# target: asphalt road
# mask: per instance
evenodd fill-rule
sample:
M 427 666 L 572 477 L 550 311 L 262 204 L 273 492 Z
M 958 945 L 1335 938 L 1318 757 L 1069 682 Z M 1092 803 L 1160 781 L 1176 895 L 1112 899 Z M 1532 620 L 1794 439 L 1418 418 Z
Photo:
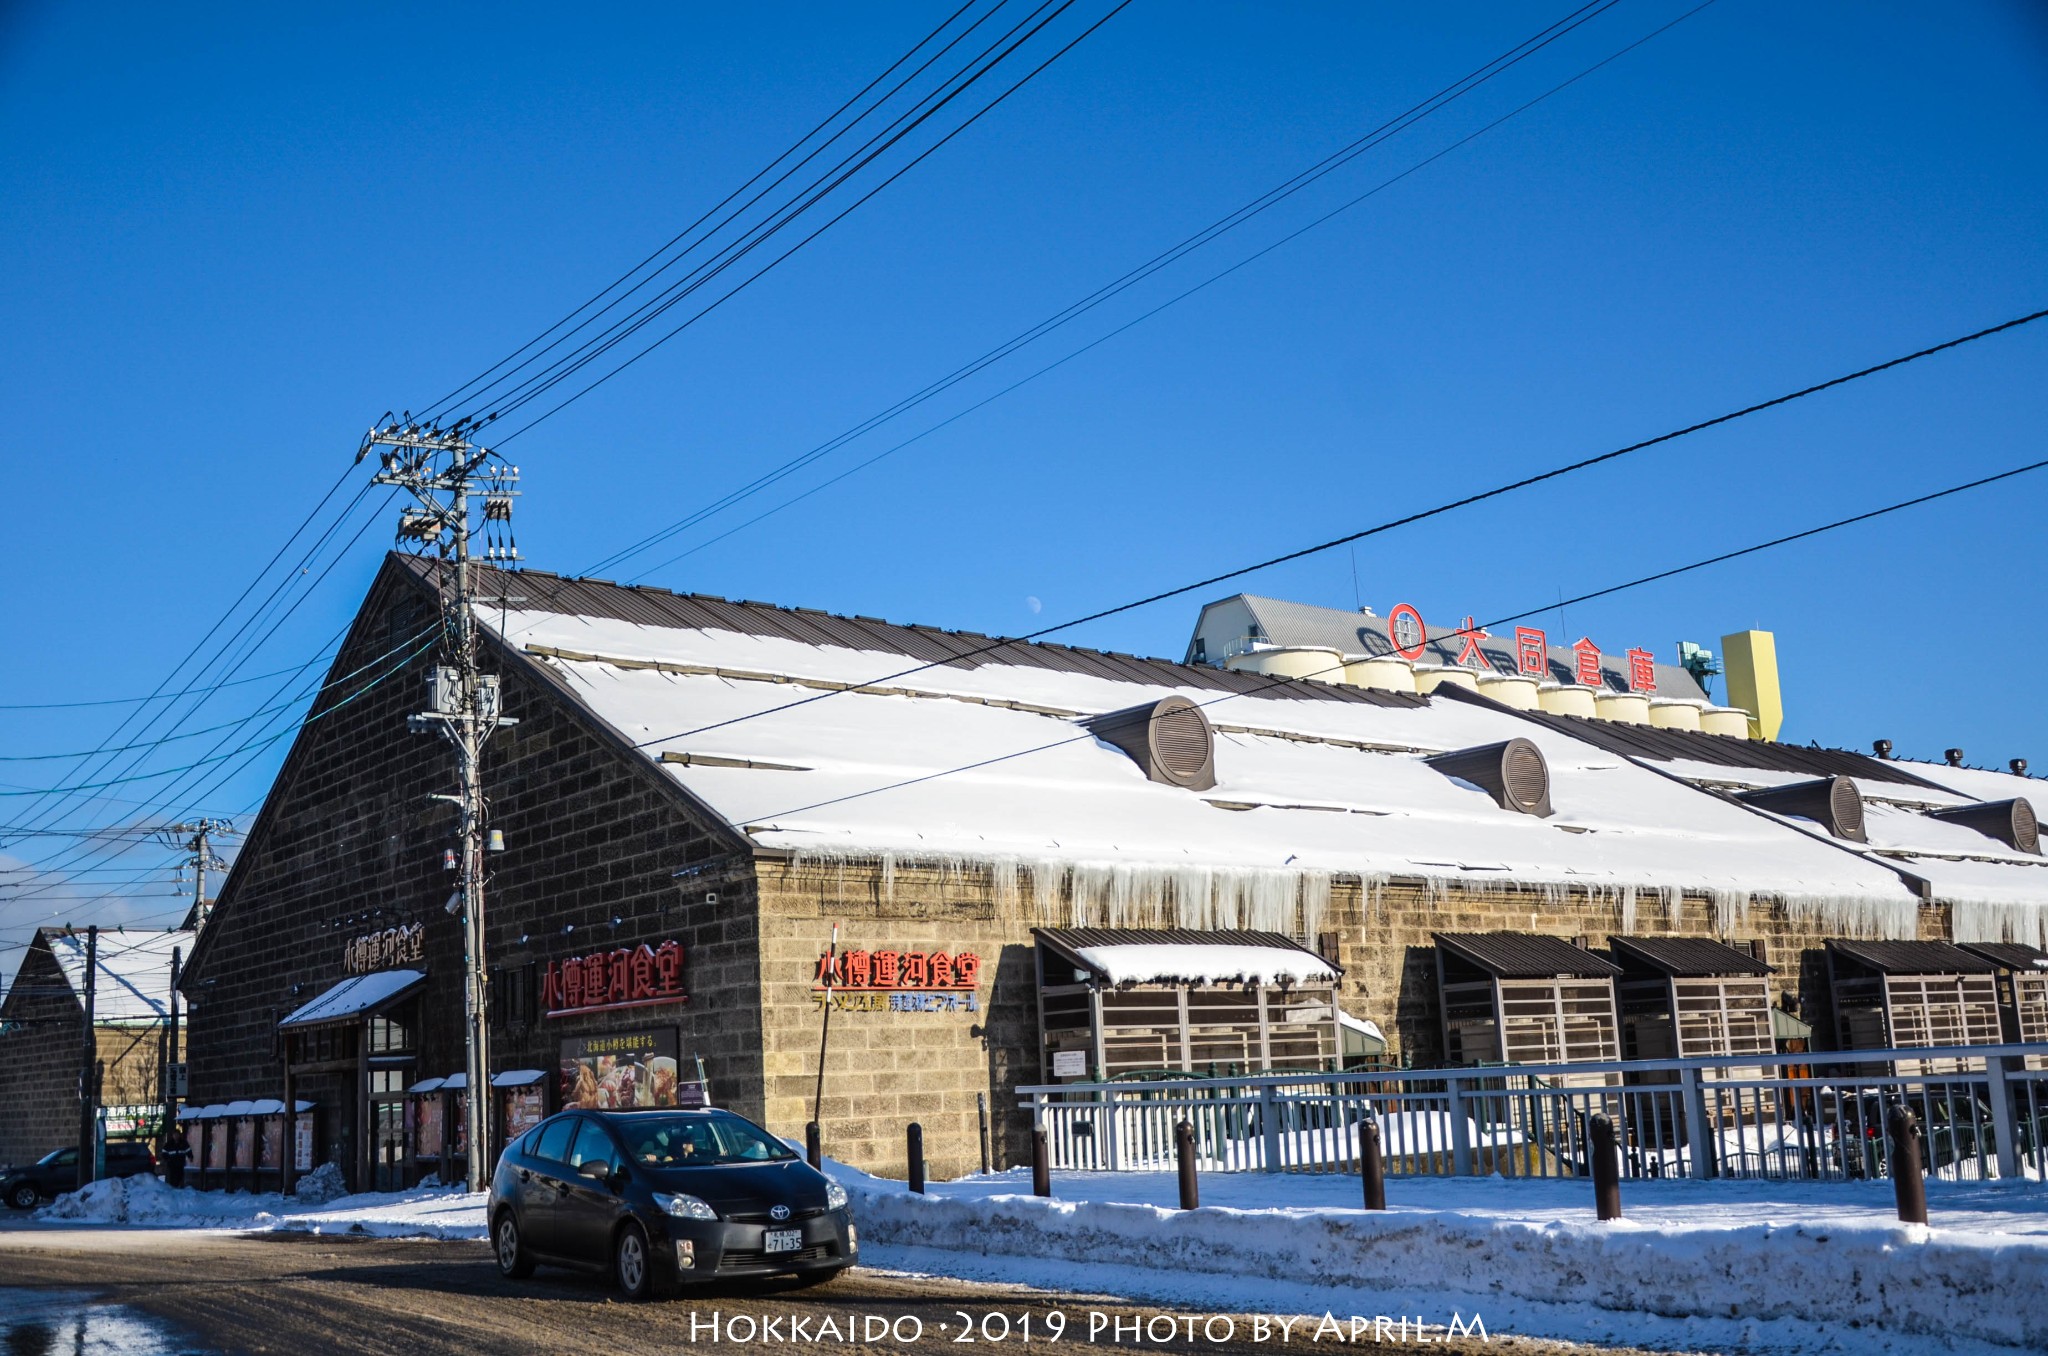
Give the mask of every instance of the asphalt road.
M 708 1289 L 684 1298 L 636 1305 L 615 1300 L 602 1280 L 546 1269 L 517 1284 L 499 1277 L 484 1244 L 269 1233 L 240 1235 L 116 1227 L 73 1229 L 31 1225 L 0 1229 L 0 1351 L 9 1356 L 118 1352 L 125 1356 L 221 1356 L 262 1353 L 526 1354 L 613 1356 L 690 1351 L 852 1353 L 876 1348 L 940 1353 L 1026 1346 L 1228 1353 L 1320 1351 L 1346 1346 L 1420 1345 L 1447 1352 L 1508 1352 L 1532 1356 L 1588 1350 L 1494 1334 L 1490 1340 L 1366 1332 L 1311 1340 L 1312 1321 L 1297 1321 L 1283 1338 L 1278 1321 L 1235 1315 L 1227 1338 L 1223 1318 L 1102 1299 L 859 1269 L 806 1288 L 784 1283 Z

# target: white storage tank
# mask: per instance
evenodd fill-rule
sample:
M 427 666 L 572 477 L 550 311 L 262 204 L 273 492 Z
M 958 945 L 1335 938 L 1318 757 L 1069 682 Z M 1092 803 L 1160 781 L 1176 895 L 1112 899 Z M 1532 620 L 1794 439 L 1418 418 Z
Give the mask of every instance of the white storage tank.
M 1343 672 L 1343 681 L 1352 685 L 1392 692 L 1415 693 L 1418 689 L 1416 673 L 1410 661 L 1397 656 L 1376 656 L 1372 657 L 1346 659 Z
M 1745 739 L 1750 738 L 1750 715 L 1744 708 L 1710 706 L 1701 711 L 1700 726 L 1703 732 Z
M 1649 721 L 1652 726 L 1658 728 L 1698 731 L 1702 728 L 1701 718 L 1702 710 L 1700 703 L 1683 699 L 1672 698 L 1668 699 L 1652 699 L 1649 706 Z
M 1228 657 L 1225 665 L 1229 669 L 1275 677 L 1302 679 L 1311 678 L 1326 682 L 1342 682 L 1344 678 L 1343 656 L 1337 649 L 1322 647 L 1289 647 L 1274 646 L 1258 648 Z
M 1622 723 L 1649 724 L 1650 700 L 1642 693 L 1609 691 L 1595 694 L 1595 713 L 1597 718 Z
M 1477 691 L 1480 672 L 1465 666 L 1418 663 L 1413 667 L 1417 691 L 1424 693 L 1430 693 L 1443 686 L 1457 686 L 1469 691 Z
M 1535 678 L 1524 675 L 1494 672 L 1480 674 L 1478 678 L 1478 691 L 1483 695 L 1518 710 L 1540 710 L 1539 683 Z
M 1545 683 L 1539 689 L 1540 708 L 1547 713 L 1594 718 L 1596 689 L 1576 684 Z

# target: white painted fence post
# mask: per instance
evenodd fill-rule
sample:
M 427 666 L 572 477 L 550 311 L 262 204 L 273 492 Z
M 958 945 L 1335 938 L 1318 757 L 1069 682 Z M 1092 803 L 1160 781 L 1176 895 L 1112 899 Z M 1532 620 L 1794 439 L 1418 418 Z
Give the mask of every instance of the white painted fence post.
M 1279 1111 L 1272 1084 L 1262 1084 L 1259 1089 L 1260 1119 L 1264 1159 L 1264 1170 L 1268 1172 L 1282 1171 Z
M 1451 1140 L 1453 1173 L 1461 1177 L 1473 1174 L 1473 1156 L 1469 1121 L 1460 1078 L 1449 1076 L 1446 1080 Z
M 2018 1126 L 2006 1073 L 2006 1057 L 1989 1057 L 1984 1060 L 1990 1113 L 1993 1126 L 1998 1176 L 2009 1180 L 2021 1176 L 2018 1146 Z
M 1718 1175 L 1718 1156 L 1706 1104 L 1702 1071 L 1696 1067 L 1689 1067 L 1679 1071 L 1687 1128 L 1689 1169 L 1687 1174 L 1694 1180 L 1708 1180 Z
M 1113 1088 L 1105 1086 L 1101 1092 L 1104 1111 L 1106 1150 L 1106 1163 L 1113 1171 L 1126 1171 L 1129 1166 L 1125 1161 L 1121 1138 L 1116 1094 Z

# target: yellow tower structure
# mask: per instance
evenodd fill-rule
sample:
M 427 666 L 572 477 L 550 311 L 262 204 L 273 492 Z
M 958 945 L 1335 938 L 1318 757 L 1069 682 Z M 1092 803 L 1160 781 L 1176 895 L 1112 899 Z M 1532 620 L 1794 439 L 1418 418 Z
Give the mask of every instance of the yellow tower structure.
M 1783 717 L 1774 634 L 1766 631 L 1750 630 L 1722 636 L 1722 659 L 1729 704 L 1749 712 L 1750 733 L 1753 739 L 1775 740 L 1782 726 Z

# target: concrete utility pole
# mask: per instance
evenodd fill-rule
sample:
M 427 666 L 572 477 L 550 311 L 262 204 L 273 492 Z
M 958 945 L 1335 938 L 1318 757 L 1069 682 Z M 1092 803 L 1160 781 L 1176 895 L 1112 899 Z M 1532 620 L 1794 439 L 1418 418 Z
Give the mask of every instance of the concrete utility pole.
M 168 994 L 165 1051 L 161 1062 L 161 1088 L 165 1119 L 160 1133 L 167 1136 L 177 1124 L 179 1089 L 175 1075 L 181 1060 L 179 1033 L 178 985 L 181 977 L 182 947 L 174 947 L 170 964 L 170 986 Z
M 97 1124 L 98 1065 L 95 1020 L 95 1005 L 98 927 L 94 925 L 87 929 L 83 1001 L 84 1023 L 79 1081 L 78 1183 L 81 1187 L 95 1180 Z
M 184 848 L 189 853 L 182 865 L 193 871 L 193 917 L 195 930 L 203 929 L 207 921 L 210 903 L 204 890 L 208 871 L 225 871 L 229 865 L 212 851 L 210 838 L 232 835 L 236 830 L 229 820 L 203 818 L 193 822 L 176 824 L 159 832 L 172 838 L 172 845 Z
M 447 428 L 404 420 L 375 426 L 365 437 L 356 460 L 378 448 L 381 468 L 373 483 L 403 487 L 417 503 L 401 512 L 398 540 L 434 549 L 449 567 L 442 572 L 442 662 L 428 674 L 429 710 L 407 717 L 410 730 L 440 734 L 456 751 L 457 791 L 447 799 L 459 809 L 458 847 L 450 851 L 460 879 L 447 911 L 460 915 L 464 924 L 465 966 L 467 1188 L 484 1191 L 492 1166 L 484 912 L 484 804 L 481 768 L 482 748 L 496 728 L 517 723 L 501 715 L 499 677 L 480 672 L 472 548 L 472 500 L 481 500 L 486 560 L 513 562 L 519 558 L 509 528 L 518 470 L 464 437 L 464 421 Z

